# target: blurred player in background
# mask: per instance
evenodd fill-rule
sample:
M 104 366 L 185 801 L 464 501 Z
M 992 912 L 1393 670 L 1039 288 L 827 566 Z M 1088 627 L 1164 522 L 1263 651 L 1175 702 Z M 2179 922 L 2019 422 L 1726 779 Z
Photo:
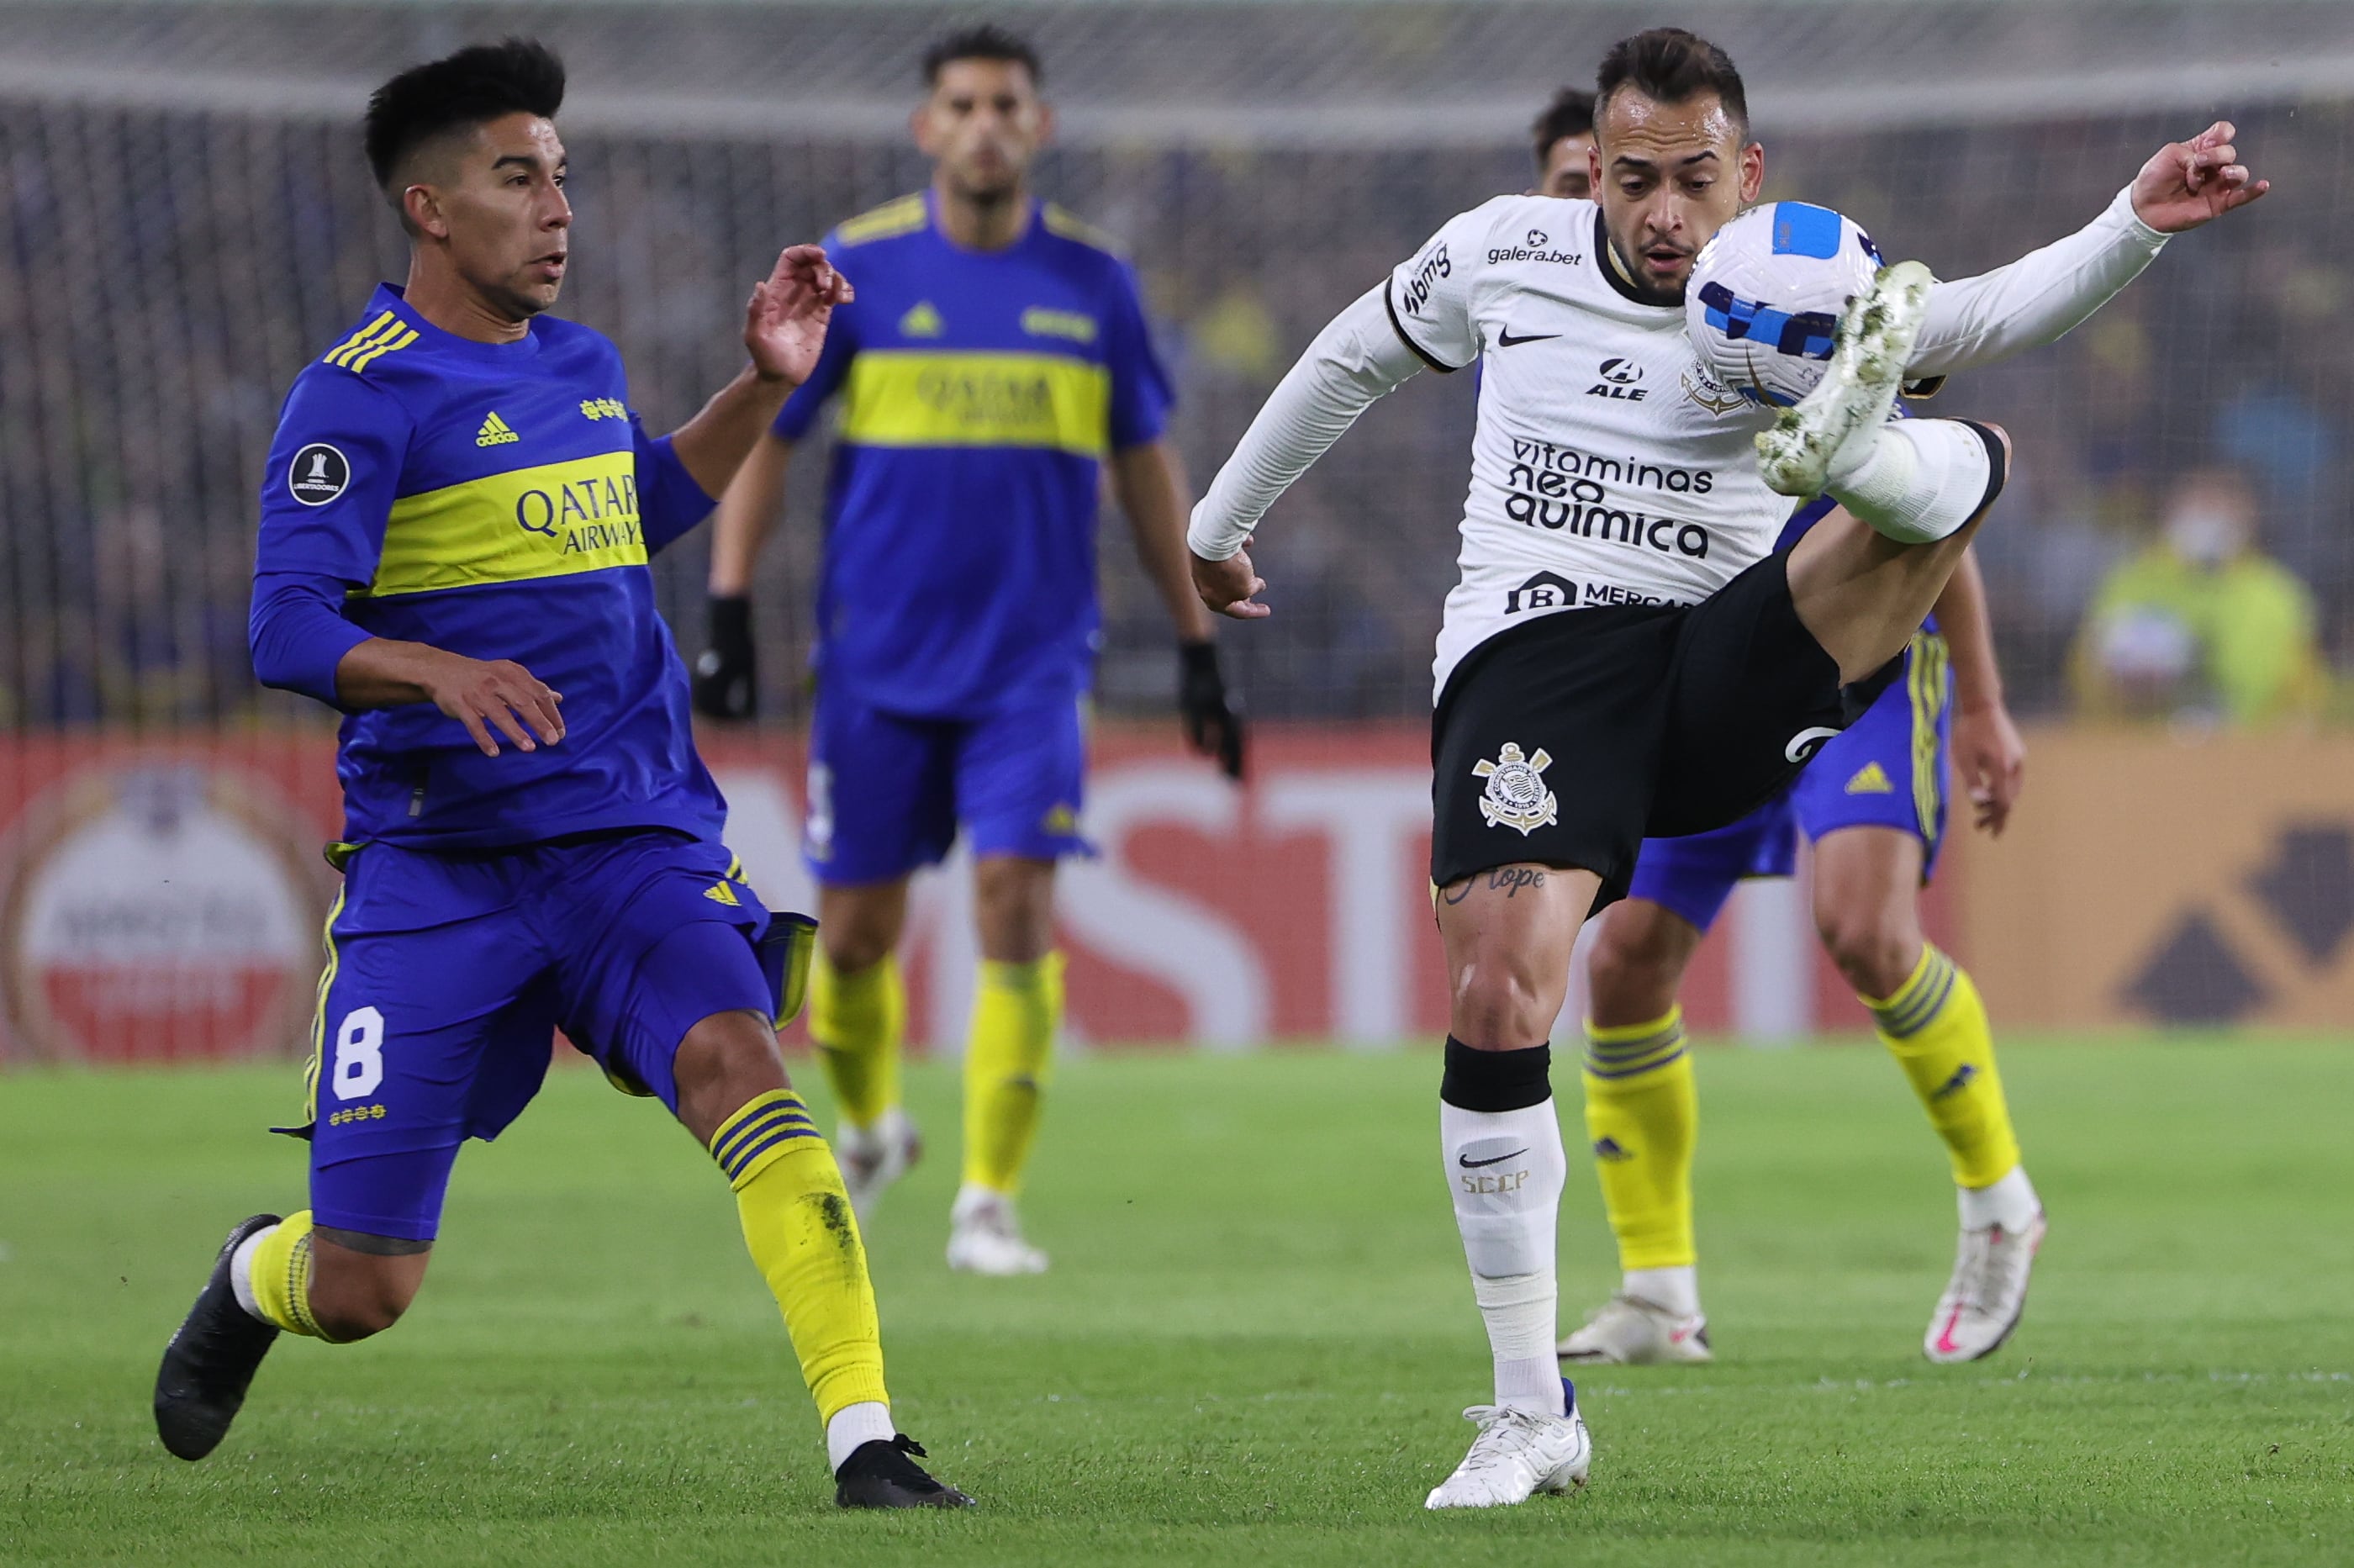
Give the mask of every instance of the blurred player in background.
M 340 708 L 346 841 L 330 851 L 345 882 L 329 924 L 310 1084 L 310 1208 L 239 1224 L 162 1362 L 154 1408 L 167 1449 L 201 1459 L 226 1436 L 261 1360 L 281 1331 L 345 1344 L 390 1328 L 422 1285 L 458 1147 L 504 1130 L 539 1089 L 557 1026 L 626 1090 L 659 1097 L 707 1150 L 735 1189 L 747 1245 L 774 1293 L 822 1418 L 843 1507 L 960 1506 L 970 1501 L 916 1467 L 890 1416 L 866 1256 L 832 1155 L 787 1080 L 774 1030 L 791 1004 L 807 922 L 765 911 L 720 841 L 726 805 L 691 744 L 687 676 L 654 606 L 648 556 L 699 522 L 792 387 L 811 375 L 847 285 L 816 247 L 789 249 L 747 307 L 748 367 L 673 436 L 650 438 L 631 409 L 619 354 L 599 334 L 551 315 L 570 253 L 567 159 L 554 125 L 566 73 L 536 42 L 511 38 L 404 71 L 371 97 L 365 138 L 372 171 L 411 241 L 407 287 L 381 286 L 352 332 L 295 379 L 267 462 L 251 615 L 252 663 L 261 680 Z
M 1584 200 L 1592 195 L 1588 156 L 1594 144 L 1593 94 L 1565 85 L 1532 125 L 1538 179 L 1536 186 L 1527 194 Z
M 1644 842 L 1627 899 L 1604 915 L 1591 961 L 1584 1080 L 1586 1125 L 1624 1275 L 1622 1290 L 1558 1347 L 1564 1361 L 1592 1362 L 1707 1361 L 1712 1354 L 1698 1295 L 1691 1179 L 1699 1107 L 1677 997 L 1685 969 L 1740 878 L 1791 875 L 1800 833 L 1814 843 L 1812 897 L 1818 934 L 1842 975 L 1858 992 L 1948 1150 L 1958 1193 L 1962 1229 L 1956 1265 L 1924 1340 L 1930 1360 L 1955 1362 L 1990 1354 L 2018 1323 L 2045 1220 L 2019 1156 L 1983 1005 L 1967 974 L 1924 939 L 1917 903 L 1946 832 L 1949 752 L 1969 792 L 1979 828 L 1999 835 L 2020 788 L 2025 748 L 2005 705 L 1976 556 L 1967 551 L 1927 623 L 1904 651 L 1902 673 L 1855 723 L 1824 745 L 1792 786 L 1738 822 L 1707 833 Z M 1824 501 L 1801 508 L 1781 536 L 1786 548 L 1830 509 Z
M 1098 632 L 1095 517 L 1104 469 L 1178 632 L 1181 703 L 1189 740 L 1240 778 L 1244 731 L 1225 690 L 1207 615 L 1187 578 L 1182 470 L 1163 432 L 1172 391 L 1150 343 L 1134 275 L 1103 235 L 1032 195 L 1027 170 L 1053 128 L 1034 51 L 1009 32 L 981 26 L 941 39 L 922 62 L 928 95 L 911 120 L 917 146 L 935 162 L 931 186 L 843 223 L 824 242 L 859 279 L 858 302 L 837 313 L 817 371 L 787 404 L 723 498 L 711 565 L 711 646 L 698 663 L 697 705 L 714 717 L 748 717 L 756 700 L 748 598 L 757 552 L 779 515 L 789 460 L 828 398 L 840 398 L 818 613 L 805 857 L 822 889 L 811 1028 L 840 1107 L 843 1171 L 861 1213 L 917 1158 L 921 1144 L 901 1104 L 898 1065 L 907 1007 L 896 961 L 911 872 L 944 858 L 960 828 L 971 844 L 981 960 L 965 1064 L 963 1179 L 951 1213 L 950 1266 L 995 1276 L 1039 1272 L 1048 1258 L 1023 1238 L 1015 1211 L 1063 1004 L 1062 957 L 1053 949 L 1055 862 L 1080 851 L 1085 703 Z

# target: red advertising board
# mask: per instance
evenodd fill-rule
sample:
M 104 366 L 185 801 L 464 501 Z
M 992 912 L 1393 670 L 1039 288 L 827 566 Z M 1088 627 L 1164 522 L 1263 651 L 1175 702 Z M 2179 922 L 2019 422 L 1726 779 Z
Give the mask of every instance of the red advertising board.
M 1417 726 L 1265 726 L 1255 736 L 1251 780 L 1238 789 L 1177 747 L 1163 728 L 1108 730 L 1097 737 L 1084 827 L 1098 853 L 1068 865 L 1060 885 L 1062 941 L 1070 957 L 1070 1042 L 1248 1050 L 1271 1043 L 1331 1041 L 1370 1047 L 1438 1037 L 1446 1030 L 1445 984 L 1427 895 L 1427 741 Z M 0 962 L 5 1054 L 17 1059 L 139 1062 L 294 1053 L 306 1048 L 320 948 L 317 931 L 335 885 L 317 850 L 338 832 L 332 738 L 316 731 L 158 737 L 99 736 L 0 741 Z M 1801 894 L 1787 887 L 1744 890 L 1693 972 L 1686 1006 L 1696 1029 L 1806 1033 L 1840 992 L 1813 955 Z M 731 800 L 729 838 L 764 896 L 779 906 L 812 907 L 813 891 L 797 853 L 802 800 L 801 742 L 790 736 L 717 732 L 704 736 L 705 754 Z M 969 867 L 957 858 L 917 882 L 907 951 L 917 1048 L 957 1049 L 972 972 Z

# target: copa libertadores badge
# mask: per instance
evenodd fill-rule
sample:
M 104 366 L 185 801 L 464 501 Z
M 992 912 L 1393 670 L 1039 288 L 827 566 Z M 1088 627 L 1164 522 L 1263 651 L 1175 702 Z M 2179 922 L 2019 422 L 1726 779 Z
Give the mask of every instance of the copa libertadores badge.
M 1487 779 L 1479 807 L 1490 826 L 1507 825 L 1527 835 L 1538 827 L 1554 824 L 1557 820 L 1557 798 L 1540 777 L 1553 760 L 1543 747 L 1528 758 L 1516 743 L 1504 743 L 1496 760 L 1479 759 L 1471 769 L 1474 776 Z

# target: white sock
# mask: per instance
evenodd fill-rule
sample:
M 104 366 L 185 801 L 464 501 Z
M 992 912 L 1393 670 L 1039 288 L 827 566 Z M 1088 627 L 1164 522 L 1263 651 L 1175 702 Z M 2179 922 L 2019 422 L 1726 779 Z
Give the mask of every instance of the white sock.
M 2013 1234 L 2026 1230 L 2041 1210 L 2040 1200 L 2021 1164 L 1987 1188 L 1956 1188 L 1961 1226 L 1967 1230 L 1981 1230 L 1997 1224 Z
M 854 1404 L 840 1410 L 827 1422 L 826 1434 L 830 1469 L 836 1471 L 858 1447 L 870 1441 L 890 1441 L 897 1433 L 887 1404 L 872 1401 Z
M 1490 1341 L 1497 1404 L 1555 1415 L 1566 1414 L 1554 1343 L 1557 1315 L 1555 1246 L 1558 1208 L 1568 1168 L 1553 1099 L 1506 1112 L 1477 1112 L 1441 1101 L 1442 1157 L 1479 1307 Z
M 1835 456 L 1826 488 L 1842 506 L 1884 536 L 1915 545 L 1946 538 L 1961 528 L 1987 500 L 1993 462 L 1985 440 L 1976 429 L 1957 420 L 1916 418 L 1893 421 L 1846 441 Z
M 229 1266 L 232 1287 L 239 1306 L 257 1320 L 268 1321 L 261 1312 L 251 1281 L 251 1265 L 254 1253 L 264 1239 L 275 1232 L 278 1226 L 270 1225 L 254 1233 L 240 1243 L 232 1254 Z
M 1700 1314 L 1696 1266 L 1627 1270 L 1623 1274 L 1622 1293 L 1656 1305 L 1684 1318 Z

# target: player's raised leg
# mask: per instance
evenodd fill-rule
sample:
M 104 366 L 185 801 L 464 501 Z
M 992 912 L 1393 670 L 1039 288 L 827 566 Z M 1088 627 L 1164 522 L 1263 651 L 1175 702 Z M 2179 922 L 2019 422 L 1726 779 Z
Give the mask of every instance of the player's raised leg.
M 992 854 L 978 859 L 975 871 L 976 922 L 982 948 L 964 1066 L 964 1144 L 961 1184 L 952 1208 L 947 1262 L 957 1270 L 1002 1276 L 1044 1272 L 1050 1260 L 1022 1234 L 1015 1205 L 1035 1139 L 1064 1003 L 1063 957 L 1052 948 L 1055 862 L 1023 855 Z
M 1950 1157 L 1960 1212 L 1961 1235 L 1954 1275 L 1935 1309 L 1925 1342 L 1925 1354 L 1942 1361 L 1972 1360 L 1991 1353 L 2015 1328 L 2023 1311 L 2031 1266 L 2046 1228 L 2041 1203 L 2024 1169 L 1996 1062 L 1987 1012 L 1967 971 L 1925 938 L 1918 919 L 1917 891 L 1923 878 L 1923 840 L 1914 833 L 1885 826 L 1852 826 L 1825 836 L 1817 848 L 1814 913 L 1826 949 L 1874 1017 L 1877 1033 L 1909 1080 Z
M 1475 874 L 1440 888 L 1437 910 L 1450 980 L 1450 1030 L 1439 1098 L 1442 1164 L 1492 1354 L 1494 1403 L 1465 1410 L 1479 1432 L 1464 1461 L 1426 1499 L 1430 1510 L 1518 1504 L 1540 1490 L 1562 1492 L 1585 1483 L 1592 1448 L 1570 1384 L 1560 1377 L 1553 1348 L 1557 1302 L 1555 1237 L 1566 1163 L 1550 1081 L 1549 1030 L 1564 1000 L 1575 938 L 1600 887 L 1590 871 L 1515 863 Z
M 1650 895 L 1664 890 L 1645 885 L 1654 865 L 1684 841 L 1659 841 L 1646 849 L 1631 895 L 1603 916 L 1588 971 L 1585 1115 L 1605 1210 L 1616 1239 L 1622 1275 L 1621 1288 L 1556 1348 L 1564 1361 L 1596 1363 L 1694 1362 L 1711 1360 L 1706 1322 L 1700 1307 L 1691 1177 L 1698 1128 L 1697 1091 L 1677 1000 L 1682 976 L 1703 935 L 1702 927 Z M 1732 878 L 1708 878 L 1723 886 L 1711 902 L 1721 905 Z

